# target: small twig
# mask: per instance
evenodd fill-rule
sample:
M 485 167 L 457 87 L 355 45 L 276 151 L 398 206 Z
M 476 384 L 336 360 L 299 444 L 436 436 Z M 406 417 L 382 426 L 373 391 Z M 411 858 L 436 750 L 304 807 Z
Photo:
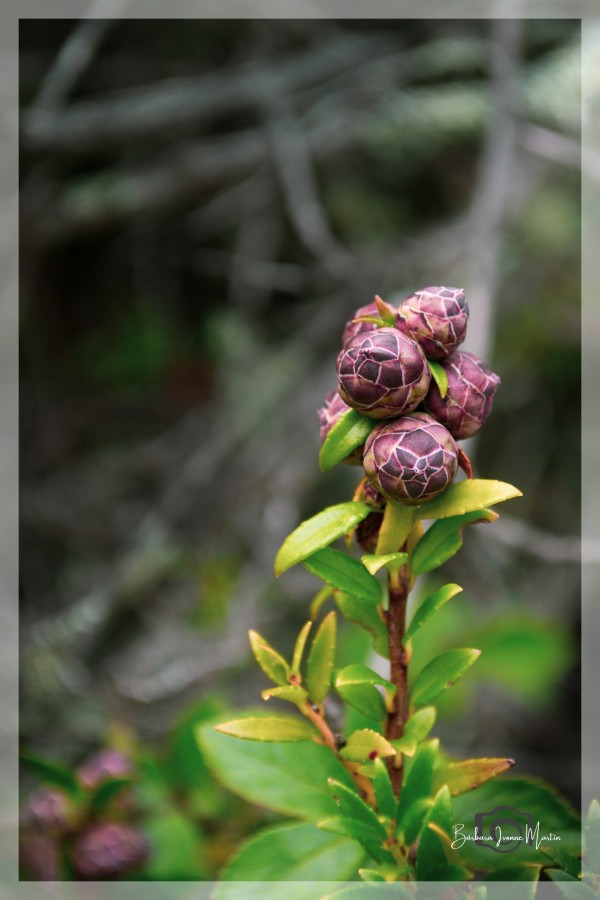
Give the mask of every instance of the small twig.
M 409 579 L 405 567 L 389 579 L 389 607 L 386 617 L 387 621 L 390 664 L 390 680 L 396 687 L 392 710 L 388 715 L 386 730 L 387 740 L 397 740 L 403 736 L 408 707 L 407 684 L 407 659 L 403 641 L 405 630 L 407 601 L 409 589 Z M 388 765 L 391 780 L 396 794 L 400 793 L 402 782 L 402 756 L 400 753 L 400 766 L 394 758 Z

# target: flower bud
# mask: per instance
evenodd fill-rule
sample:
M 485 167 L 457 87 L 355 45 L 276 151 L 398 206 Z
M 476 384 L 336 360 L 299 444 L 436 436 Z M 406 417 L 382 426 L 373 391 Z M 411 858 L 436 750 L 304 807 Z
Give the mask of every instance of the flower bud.
M 420 343 L 427 357 L 434 359 L 442 359 L 452 354 L 465 339 L 469 313 L 464 291 L 458 288 L 439 286 L 431 286 L 418 291 L 404 300 L 400 306 L 400 318 L 397 327 Z
M 457 352 L 441 363 L 448 376 L 448 387 L 446 395 L 443 399 L 436 384 L 432 382 L 424 403 L 426 409 L 440 421 L 457 440 L 468 438 L 477 433 L 491 412 L 495 393 L 500 382 L 500 378 L 474 354 L 466 352 Z
M 111 879 L 123 874 L 130 873 L 140 867 L 149 855 L 149 847 L 145 837 L 137 830 L 129 826 L 113 823 L 99 823 L 91 826 L 76 841 L 73 846 L 73 865 L 79 877 L 85 880 L 98 880 Z
M 88 758 L 78 768 L 76 772 L 79 782 L 86 788 L 93 790 L 106 780 L 129 776 L 132 772 L 131 763 L 120 752 L 110 749 L 102 749 Z
M 373 485 L 386 497 L 412 505 L 418 505 L 438 495 L 450 484 L 457 470 L 458 451 L 454 440 L 445 427 L 425 413 L 416 413 L 411 416 L 404 416 L 387 423 L 382 423 L 375 428 L 366 441 L 364 461 L 365 472 Z
M 359 334 L 350 340 L 338 356 L 337 363 L 339 393 L 344 401 L 363 415 L 378 419 L 390 418 L 408 413 L 415 409 L 427 393 L 430 381 L 430 373 L 425 356 L 419 345 L 395 328 L 385 327 L 365 335 Z
M 337 422 L 343 413 L 347 412 L 350 408 L 342 399 L 336 390 L 330 390 L 325 398 L 324 405 L 317 412 L 320 423 L 320 438 L 322 444 L 331 429 Z M 361 465 L 363 456 L 363 445 L 352 451 L 343 461 L 348 464 L 353 465 Z
M 372 302 L 357 309 L 348 321 L 344 329 L 342 337 L 342 346 L 346 345 L 348 341 L 359 334 L 369 333 L 376 330 L 378 326 L 374 323 L 364 322 L 354 322 L 353 320 L 362 316 L 370 316 L 379 317 L 380 313 L 375 302 Z
M 66 833 L 71 826 L 73 818 L 73 810 L 69 800 L 65 794 L 60 791 L 42 788 L 32 793 L 27 802 L 27 809 L 29 817 L 33 823 L 41 829 L 56 834 Z

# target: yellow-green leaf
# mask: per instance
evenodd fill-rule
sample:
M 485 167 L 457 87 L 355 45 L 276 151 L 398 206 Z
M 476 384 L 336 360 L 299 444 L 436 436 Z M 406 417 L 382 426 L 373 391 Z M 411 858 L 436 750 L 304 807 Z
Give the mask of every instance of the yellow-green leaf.
M 398 552 L 406 541 L 413 527 L 417 508 L 400 503 L 388 501 L 386 505 L 383 519 L 380 529 L 376 549 L 376 555 L 385 555 Z
M 428 366 L 440 393 L 442 400 L 446 396 L 448 388 L 448 377 L 446 372 L 442 365 L 438 362 L 433 360 L 428 360 Z
M 411 694 L 413 703 L 418 706 L 429 703 L 445 690 L 453 685 L 475 662 L 479 656 L 481 651 L 477 649 L 467 648 L 460 648 L 448 651 L 439 655 L 426 665 L 416 678 Z
M 298 705 L 304 703 L 308 697 L 307 691 L 298 686 L 289 685 L 263 690 L 261 694 L 262 699 L 266 701 L 272 698 L 284 700 Z
M 332 610 L 323 620 L 312 643 L 308 661 L 305 681 L 311 699 L 318 704 L 322 703 L 329 690 L 335 659 L 336 635 L 336 614 Z
M 352 664 L 337 672 L 334 681 L 335 688 L 347 702 L 368 717 L 375 719 L 385 712 L 386 708 L 390 709 L 397 687 L 366 666 L 359 664 Z M 376 705 L 368 707 L 362 701 L 372 697 L 373 691 L 381 702 L 374 701 Z M 375 684 L 384 688 L 386 697 L 386 706 L 384 706 L 381 696 L 375 689 Z M 360 693 L 361 688 L 373 689 Z
M 458 552 L 463 543 L 462 530 L 466 525 L 484 521 L 491 522 L 498 518 L 498 514 L 490 510 L 480 509 L 457 516 L 452 516 L 436 521 L 425 533 L 418 542 L 414 550 L 411 561 L 411 570 L 416 574 L 424 574 L 440 566 Z
M 498 503 L 523 495 L 517 488 L 507 483 L 489 479 L 470 479 L 450 485 L 445 491 L 431 500 L 414 508 L 419 519 L 437 519 L 460 515 L 476 510 L 480 510 Z
M 274 683 L 281 685 L 287 684 L 290 671 L 290 667 L 284 658 L 275 650 L 269 644 L 258 632 L 250 629 L 249 634 L 250 644 L 256 660 L 263 671 Z
M 394 571 L 402 567 L 408 560 L 408 554 L 399 552 L 380 555 L 376 554 L 368 554 L 361 557 L 361 562 L 373 576 L 384 566 L 390 571 Z
M 377 423 L 374 419 L 363 416 L 354 410 L 350 409 L 340 416 L 327 435 L 319 453 L 319 465 L 322 472 L 327 472 L 349 455 L 357 448 L 362 446 Z
M 320 610 L 329 597 L 331 597 L 333 593 L 333 588 L 329 585 L 324 585 L 316 594 L 311 602 L 309 609 L 309 615 L 312 622 L 314 622 L 318 617 Z
M 439 790 L 443 785 L 447 785 L 453 797 L 476 788 L 483 783 L 497 776 L 511 768 L 516 762 L 511 758 L 480 758 L 446 763 L 437 769 L 434 776 L 434 790 Z
M 354 732 L 349 738 L 347 742 L 340 752 L 340 756 L 345 759 L 352 761 L 363 761 L 371 759 L 391 757 L 395 755 L 395 749 L 383 736 L 370 729 L 362 729 Z
M 353 528 L 372 512 L 372 508 L 363 502 L 351 501 L 329 507 L 299 525 L 286 539 L 277 554 L 275 562 L 275 574 L 279 575 L 317 551 L 324 548 Z
M 435 612 L 443 607 L 451 598 L 455 596 L 463 590 L 459 585 L 453 584 L 449 584 L 444 586 L 424 600 L 420 605 L 413 616 L 410 624 L 405 633 L 403 641 L 405 644 Z
M 411 738 L 418 742 L 423 741 L 427 736 L 431 730 L 435 722 L 437 713 L 436 708 L 432 706 L 427 706 L 418 710 L 412 714 L 405 725 L 404 736 Z
M 278 742 L 319 740 L 319 735 L 316 729 L 307 721 L 286 716 L 269 716 L 237 719 L 214 726 L 218 732 L 243 739 L 257 741 Z
M 309 621 L 304 625 L 299 634 L 294 647 L 291 670 L 293 675 L 299 676 L 304 651 L 309 632 L 312 626 L 312 621 Z

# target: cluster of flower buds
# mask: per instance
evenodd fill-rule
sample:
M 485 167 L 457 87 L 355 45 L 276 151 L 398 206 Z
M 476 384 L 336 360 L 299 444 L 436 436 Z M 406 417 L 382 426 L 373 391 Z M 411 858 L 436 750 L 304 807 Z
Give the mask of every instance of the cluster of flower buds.
M 458 350 L 466 335 L 469 312 L 464 290 L 445 286 L 431 286 L 413 293 L 396 308 L 376 297 L 374 302 L 359 308 L 346 325 L 343 334 L 343 347 L 337 359 L 338 391 L 329 393 L 319 414 L 321 442 L 349 407 L 365 416 L 379 420 L 363 447 L 356 449 L 345 461 L 354 464 L 363 463 L 367 478 L 379 497 L 412 505 L 421 504 L 444 491 L 452 481 L 460 464 L 465 469 L 465 454 L 455 443 L 477 433 L 489 415 L 500 379 L 474 354 Z M 441 366 L 447 377 L 447 389 L 443 397 L 431 370 L 434 365 Z M 372 530 L 381 516 L 382 507 L 373 502 L 374 510 L 367 531 Z M 373 545 L 372 534 L 358 536 L 362 545 Z
M 65 862 L 82 880 L 105 880 L 133 874 L 149 856 L 149 846 L 146 839 L 140 831 L 121 820 L 133 812 L 131 790 L 124 784 L 109 803 L 103 806 L 100 818 L 93 811 L 91 800 L 95 792 L 109 781 L 126 778 L 134 773 L 130 760 L 115 750 L 104 749 L 87 758 L 74 772 L 82 791 L 81 801 L 75 801 L 70 795 L 56 788 L 39 788 L 28 797 L 26 813 L 26 825 L 21 844 L 21 864 L 27 876 L 36 880 L 59 880 L 64 877 L 63 870 Z

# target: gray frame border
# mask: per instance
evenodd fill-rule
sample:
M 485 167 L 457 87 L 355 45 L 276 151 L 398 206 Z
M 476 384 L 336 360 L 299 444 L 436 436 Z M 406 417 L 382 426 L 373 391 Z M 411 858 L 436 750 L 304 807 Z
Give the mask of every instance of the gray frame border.
M 165 0 L 123 0 L 119 14 L 124 18 L 371 18 L 574 18 L 582 21 L 582 407 L 582 711 L 582 812 L 593 797 L 600 798 L 600 705 L 596 688 L 600 681 L 598 643 L 600 631 L 600 496 L 598 471 L 600 436 L 600 294 L 600 11 L 596 0 L 499 0 L 483 7 L 480 0 L 455 0 L 450 10 L 436 0 L 370 0 L 366 17 L 362 0 L 170 0 L 167 13 Z M 18 779 L 17 754 L 18 728 L 18 186 L 18 18 L 73 18 L 98 15 L 98 5 L 76 0 L 3 0 L 0 10 L 0 511 L 0 686 L 3 714 L 0 719 L 0 897 L 84 897 L 89 892 L 113 900 L 132 898 L 210 897 L 213 886 L 209 883 L 118 882 L 104 885 L 16 882 Z M 320 897 L 342 887 L 339 883 L 265 885 L 261 896 L 277 892 L 289 898 Z M 502 897 L 522 897 L 525 893 L 523 883 L 504 883 Z M 432 886 L 432 896 L 451 886 Z M 257 897 L 258 883 L 245 885 Z M 543 898 L 545 885 L 541 885 L 536 896 Z M 240 882 L 240 898 L 247 893 Z M 581 892 L 573 885 L 573 898 Z

